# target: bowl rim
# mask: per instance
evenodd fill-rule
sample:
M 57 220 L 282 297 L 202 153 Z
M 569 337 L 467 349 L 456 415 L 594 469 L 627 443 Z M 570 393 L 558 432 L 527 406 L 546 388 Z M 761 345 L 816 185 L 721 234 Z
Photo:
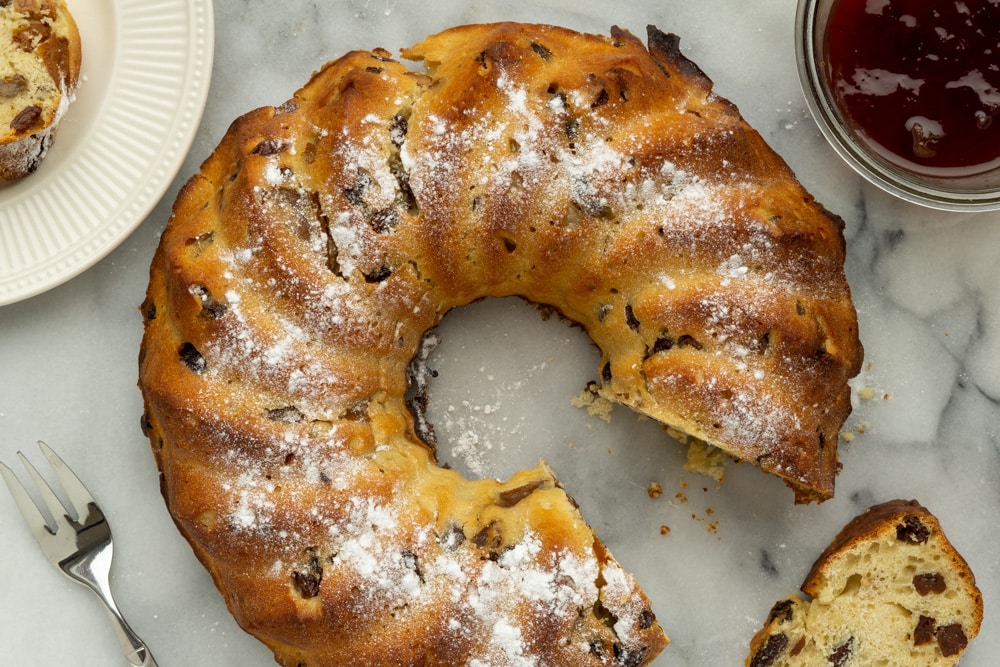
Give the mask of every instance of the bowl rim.
M 833 97 L 821 64 L 823 35 L 817 35 L 816 21 L 819 16 L 819 5 L 824 2 L 829 10 L 839 0 L 798 0 L 795 23 L 795 48 L 800 84 L 809 111 L 824 137 L 839 156 L 860 175 L 881 189 L 906 201 L 940 210 L 966 212 L 1000 210 L 1000 187 L 962 189 L 945 183 L 957 184 L 964 179 L 960 177 L 942 178 L 908 172 L 890 163 L 850 129 Z M 1000 167 L 983 173 L 996 173 L 1000 182 Z

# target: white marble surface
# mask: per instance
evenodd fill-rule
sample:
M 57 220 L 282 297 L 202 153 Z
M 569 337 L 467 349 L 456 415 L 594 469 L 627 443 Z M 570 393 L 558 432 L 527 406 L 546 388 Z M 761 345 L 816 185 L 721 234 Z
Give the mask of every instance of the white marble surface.
M 656 666 L 741 665 L 751 638 L 774 602 L 794 590 L 820 550 L 842 524 L 869 504 L 897 497 L 917 498 L 935 512 L 976 573 L 987 604 L 985 625 L 963 660 L 964 667 L 989 667 L 1000 653 L 1000 545 L 996 518 L 1000 505 L 1000 214 L 948 215 L 899 203 L 864 183 L 834 156 L 807 115 L 798 85 L 792 39 L 795 0 L 666 0 L 610 3 L 605 0 L 530 0 L 446 2 L 395 0 L 216 2 L 216 55 L 213 85 L 201 129 L 178 178 L 150 217 L 112 254 L 75 280 L 34 298 L 0 308 L 0 459 L 13 464 L 18 448 L 40 460 L 33 442 L 42 438 L 58 449 L 95 491 L 118 537 L 112 580 L 125 615 L 149 642 L 163 667 L 272 665 L 270 653 L 235 626 L 205 573 L 171 523 L 160 498 L 152 457 L 140 432 L 136 361 L 148 264 L 178 187 L 213 149 L 232 119 L 255 106 L 283 102 L 320 64 L 351 48 L 400 47 L 456 23 L 508 19 L 549 22 L 602 33 L 615 23 L 642 35 L 648 22 L 681 35 L 681 45 L 789 163 L 819 200 L 846 219 L 850 278 L 860 316 L 867 366 L 855 385 L 855 411 L 844 427 L 855 435 L 843 448 L 836 498 L 820 506 L 796 507 L 786 487 L 748 466 L 731 465 L 724 485 L 682 470 L 683 452 L 654 426 L 617 407 L 608 424 L 568 404 L 595 372 L 598 358 L 581 333 L 513 301 L 486 302 L 449 315 L 432 364 L 441 374 L 432 387 L 432 410 L 445 455 L 455 466 L 499 477 L 542 456 L 551 461 L 599 534 L 645 586 L 672 641 Z M 123 665 L 111 627 L 90 595 L 58 575 L 41 556 L 10 499 L 0 492 L 0 663 L 12 665 Z M 665 493 L 651 500 L 646 487 L 655 480 Z

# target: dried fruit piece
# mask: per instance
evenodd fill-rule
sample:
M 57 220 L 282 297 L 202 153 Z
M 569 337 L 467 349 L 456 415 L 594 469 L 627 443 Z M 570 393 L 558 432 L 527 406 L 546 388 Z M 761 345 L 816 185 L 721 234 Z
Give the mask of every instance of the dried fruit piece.
M 931 643 L 934 639 L 934 635 L 936 628 L 936 623 L 935 619 L 924 615 L 920 615 L 917 625 L 914 630 L 913 637 L 913 642 L 914 646 L 919 646 Z
M 10 98 L 18 95 L 26 91 L 28 86 L 28 81 L 23 75 L 15 73 L 7 76 L 0 80 L 0 97 Z
M 930 530 L 915 515 L 908 515 L 896 526 L 896 535 L 898 540 L 915 544 L 922 544 L 927 542 L 930 536 Z
M 278 154 L 287 148 L 288 143 L 280 139 L 275 139 L 264 139 L 257 144 L 251 152 L 253 154 L 261 156 L 269 156 Z
M 768 617 L 768 622 L 777 621 L 780 623 L 791 621 L 793 618 L 793 608 L 794 604 L 792 600 L 786 600 L 788 599 L 777 602 L 772 608 Z
M 293 586 L 300 596 L 306 599 L 316 597 L 319 593 L 323 575 L 323 569 L 316 556 L 312 556 L 306 564 L 301 568 L 292 573 L 292 578 Z
M 782 633 L 778 633 L 769 636 L 765 644 L 755 653 L 749 667 L 771 667 L 777 658 L 787 646 L 788 640 L 787 636 Z
M 41 44 L 51 39 L 52 33 L 51 16 L 44 16 L 40 14 L 32 14 L 27 17 L 27 22 L 19 28 L 13 31 L 12 36 L 13 41 L 22 51 L 29 52 L 34 51 Z
M 463 529 L 457 525 L 452 525 L 449 530 L 444 533 L 441 537 L 440 540 L 446 549 L 453 551 L 462 545 L 467 539 Z
M 201 374 L 207 369 L 207 363 L 205 359 L 192 343 L 186 341 L 179 350 L 179 356 L 182 362 L 190 371 Z
M 615 665 L 622 667 L 638 667 L 644 663 L 645 647 L 638 650 L 630 650 L 617 643 L 613 644 L 613 653 L 615 660 Z
M 920 595 L 925 596 L 931 593 L 940 594 L 946 590 L 946 584 L 944 576 L 939 573 L 922 573 L 914 576 L 912 580 L 913 586 Z
M 958 623 L 938 627 L 935 633 L 942 655 L 947 656 L 951 656 L 956 655 L 966 648 L 968 644 L 968 639 L 960 623 Z
M 425 580 L 419 564 L 419 559 L 416 553 L 409 550 L 404 550 L 402 553 L 402 560 L 404 567 L 412 571 L 417 575 L 418 579 L 422 582 Z
M 495 520 L 482 527 L 473 537 L 472 541 L 478 548 L 494 552 L 499 548 L 502 543 L 502 535 L 500 526 Z
M 303 421 L 305 416 L 299 409 L 294 406 L 286 406 L 279 408 L 271 409 L 267 411 L 267 418 L 272 421 L 287 423 L 297 423 Z
M 17 114 L 10 122 L 10 127 L 17 132 L 23 132 L 31 128 L 38 120 L 41 116 L 43 110 L 37 105 L 29 105 Z
M 668 335 L 664 334 L 655 341 L 652 350 L 653 354 L 660 352 L 670 350 L 678 342 Z
M 373 230 L 379 233 L 391 232 L 397 228 L 400 222 L 400 217 L 396 210 L 391 208 L 387 208 L 376 212 L 371 215 L 369 222 Z
M 200 300 L 202 309 L 202 315 L 205 319 L 214 320 L 223 316 L 228 310 L 228 305 L 224 303 L 217 301 L 206 286 L 202 285 L 194 285 L 188 290 Z
M 383 266 L 373 271 L 363 274 L 364 278 L 366 282 L 372 284 L 381 282 L 389 278 L 392 274 L 392 269 L 386 266 Z
M 634 331 L 638 331 L 640 327 L 640 321 L 636 317 L 634 313 L 633 308 L 630 304 L 627 304 L 624 309 L 626 322 L 629 328 Z
M 543 485 L 543 481 L 535 481 L 512 489 L 501 492 L 496 503 L 499 507 L 508 508 L 512 507 L 517 504 Z
M 827 660 L 831 663 L 832 667 L 843 667 L 847 662 L 853 656 L 854 652 L 855 637 L 851 636 L 848 640 L 836 648 L 832 654 L 828 656 Z

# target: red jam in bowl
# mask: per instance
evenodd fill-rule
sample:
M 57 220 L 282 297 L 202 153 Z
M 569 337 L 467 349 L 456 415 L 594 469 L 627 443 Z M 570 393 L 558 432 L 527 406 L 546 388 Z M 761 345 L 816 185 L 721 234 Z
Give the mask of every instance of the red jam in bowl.
M 826 64 L 835 99 L 849 121 L 885 158 L 912 171 L 957 176 L 985 171 L 1000 165 L 1000 0 L 838 0 L 832 11 L 826 33 Z

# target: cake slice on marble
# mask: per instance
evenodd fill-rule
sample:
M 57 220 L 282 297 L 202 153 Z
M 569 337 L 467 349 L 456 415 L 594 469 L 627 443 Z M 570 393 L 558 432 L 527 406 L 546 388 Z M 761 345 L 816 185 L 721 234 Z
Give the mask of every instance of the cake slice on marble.
M 764 626 L 752 640 L 746 667 L 867 667 L 873 665 L 944 667 L 956 664 L 969 643 L 979 632 L 983 613 L 983 600 L 970 567 L 945 536 L 936 517 L 915 501 L 894 500 L 874 506 L 848 523 L 816 561 L 801 588 L 806 597 L 793 595 L 774 605 Z

